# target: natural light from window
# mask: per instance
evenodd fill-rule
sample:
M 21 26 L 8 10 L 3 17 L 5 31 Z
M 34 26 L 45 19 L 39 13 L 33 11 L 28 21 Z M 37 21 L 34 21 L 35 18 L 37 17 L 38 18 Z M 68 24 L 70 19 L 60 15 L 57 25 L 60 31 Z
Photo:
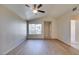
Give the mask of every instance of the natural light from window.
M 29 24 L 29 34 L 41 34 L 42 30 L 42 24 Z

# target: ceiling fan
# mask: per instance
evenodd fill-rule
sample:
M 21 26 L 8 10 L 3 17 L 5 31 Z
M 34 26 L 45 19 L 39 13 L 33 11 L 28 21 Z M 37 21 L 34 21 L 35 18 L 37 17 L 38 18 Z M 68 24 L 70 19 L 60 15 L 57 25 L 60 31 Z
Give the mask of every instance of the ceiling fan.
M 39 9 L 43 6 L 42 4 L 36 5 L 38 4 L 34 4 L 32 10 L 32 12 L 36 14 L 36 13 L 41 12 L 41 13 L 45 13 L 46 12 Z M 30 7 L 28 4 L 25 4 L 25 6 Z
M 74 11 L 75 11 L 79 8 L 75 7 L 71 10 Z

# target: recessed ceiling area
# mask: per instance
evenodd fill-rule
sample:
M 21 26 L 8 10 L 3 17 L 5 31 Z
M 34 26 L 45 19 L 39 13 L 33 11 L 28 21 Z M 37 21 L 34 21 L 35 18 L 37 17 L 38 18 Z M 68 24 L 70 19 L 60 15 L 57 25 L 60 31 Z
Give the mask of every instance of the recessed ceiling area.
M 5 4 L 7 5 L 3 5 L 14 12 L 25 20 L 31 20 L 37 18 L 39 18 L 45 16 L 52 16 L 54 18 L 60 17 L 61 16 L 69 11 L 73 11 L 71 10 L 78 5 L 75 4 L 41 4 L 43 5 L 40 9 L 45 11 L 45 13 L 39 13 L 39 12 L 36 14 L 33 13 L 31 9 L 33 6 L 33 4 L 27 4 L 31 7 L 29 8 L 24 5 L 26 4 Z

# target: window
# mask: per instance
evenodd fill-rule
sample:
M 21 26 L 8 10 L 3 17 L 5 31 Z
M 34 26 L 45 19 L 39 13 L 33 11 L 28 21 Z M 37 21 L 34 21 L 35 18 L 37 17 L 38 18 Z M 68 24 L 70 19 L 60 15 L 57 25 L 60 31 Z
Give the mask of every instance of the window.
M 29 24 L 29 34 L 41 34 L 42 30 L 42 25 L 40 24 Z

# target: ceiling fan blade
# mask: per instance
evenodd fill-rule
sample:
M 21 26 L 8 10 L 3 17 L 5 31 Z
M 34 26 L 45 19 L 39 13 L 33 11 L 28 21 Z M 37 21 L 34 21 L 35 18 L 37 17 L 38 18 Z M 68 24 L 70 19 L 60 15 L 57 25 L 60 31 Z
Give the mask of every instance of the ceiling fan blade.
M 30 7 L 29 5 L 25 4 L 25 6 Z
M 38 11 L 38 12 L 45 13 L 45 11 L 39 10 Z
M 72 9 L 73 11 L 77 10 L 77 7 L 76 7 Z
M 42 4 L 39 4 L 37 8 L 43 7 L 42 6 Z
M 36 4 L 34 4 L 34 9 L 36 9 Z

